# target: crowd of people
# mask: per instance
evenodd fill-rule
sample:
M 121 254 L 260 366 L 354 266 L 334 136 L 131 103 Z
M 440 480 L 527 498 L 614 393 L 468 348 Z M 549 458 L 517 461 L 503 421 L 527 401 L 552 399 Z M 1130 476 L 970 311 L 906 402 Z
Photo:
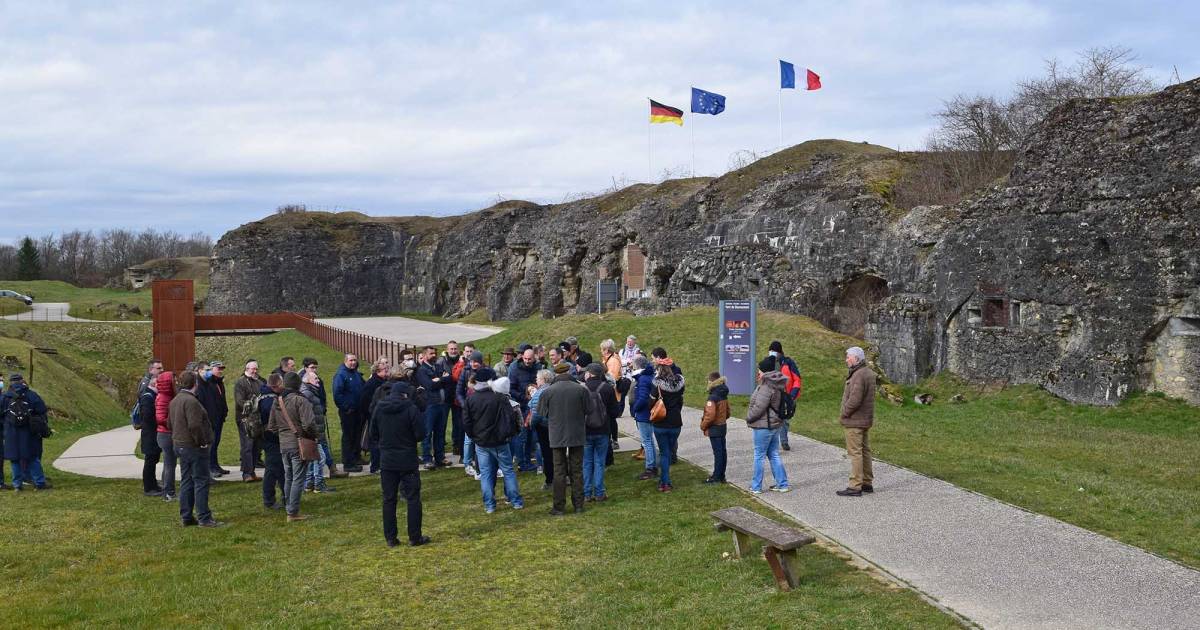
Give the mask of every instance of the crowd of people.
M 346 354 L 332 381 L 332 400 L 341 428 L 341 470 L 335 461 L 329 438 L 328 398 L 317 359 L 284 357 L 265 379 L 255 359 L 246 360 L 232 390 L 241 482 L 261 482 L 264 508 L 284 510 L 288 523 L 307 519 L 300 508 L 304 493 L 334 493 L 330 480 L 365 470 L 381 478 L 384 538 L 389 546 L 400 545 L 396 515 L 399 495 L 407 502 L 407 543 L 416 546 L 431 542 L 422 532 L 421 473 L 457 466 L 480 483 L 483 508 L 490 515 L 501 501 L 516 511 L 525 508 L 519 474 L 535 472 L 545 477 L 541 489 L 552 493 L 551 516 L 565 515 L 569 490 L 572 511 L 584 512 L 587 503 L 608 501 L 605 474 L 618 448 L 617 420 L 627 409 L 637 424 L 639 448 L 633 457 L 645 463 L 638 480 L 657 479 L 659 492 L 672 492 L 671 466 L 677 462 L 686 384 L 683 371 L 661 346 L 645 354 L 632 334 L 620 348 L 611 338 L 600 343 L 597 360 L 572 337 L 552 346 L 526 344 L 502 349 L 500 361 L 489 366 L 472 343 L 449 342 L 441 355 L 434 346 L 404 351 L 394 366 L 388 357 L 377 358 L 364 378 L 356 355 Z M 219 527 L 208 502 L 210 482 L 233 473 L 218 464 L 217 453 L 229 411 L 223 362 L 193 362 L 177 373 L 166 371 L 157 358 L 148 364 L 131 417 L 143 455 L 143 494 L 177 502 L 183 526 Z M 800 369 L 775 340 L 761 362 L 745 421 L 753 431 L 753 475 L 749 491 L 761 495 L 768 466 L 774 482 L 767 490 L 784 493 L 791 491 L 780 450 L 788 450 L 788 424 L 804 386 Z M 42 433 L 48 434 L 46 405 L 15 373 L 0 399 L 5 458 L 11 461 L 14 487 L 49 488 L 40 464 Z M 868 432 L 873 422 L 874 376 L 860 347 L 846 350 L 847 376 L 841 412 L 851 466 L 850 482 L 841 497 L 874 492 Z M 720 372 L 711 372 L 706 383 L 706 402 L 698 429 L 710 440 L 714 465 L 705 483 L 725 483 L 730 389 Z

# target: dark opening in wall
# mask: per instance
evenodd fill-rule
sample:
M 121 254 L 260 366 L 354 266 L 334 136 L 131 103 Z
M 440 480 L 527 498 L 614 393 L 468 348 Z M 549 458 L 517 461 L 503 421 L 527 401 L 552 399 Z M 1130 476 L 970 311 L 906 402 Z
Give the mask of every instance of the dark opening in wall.
M 1021 327 L 1021 303 L 1016 301 L 1010 302 L 1009 315 L 1009 326 L 1014 327 Z
M 1000 298 L 984 298 L 982 308 L 982 325 L 986 327 L 1005 327 L 1008 323 L 1004 300 Z
M 859 338 L 863 337 L 868 316 L 871 309 L 889 295 L 888 282 L 882 278 L 871 275 L 865 275 L 854 279 L 844 287 L 834 306 L 833 328 L 844 334 Z

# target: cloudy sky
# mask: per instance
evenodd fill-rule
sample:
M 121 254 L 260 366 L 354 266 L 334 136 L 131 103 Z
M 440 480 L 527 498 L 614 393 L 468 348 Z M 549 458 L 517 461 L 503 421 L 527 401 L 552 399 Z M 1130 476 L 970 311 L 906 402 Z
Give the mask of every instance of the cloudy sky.
M 215 236 L 290 202 L 377 215 L 457 213 L 516 198 L 552 203 L 572 194 L 689 170 L 694 137 L 696 174 L 724 173 L 734 152 L 770 150 L 778 144 L 778 58 L 820 72 L 825 88 L 817 92 L 787 91 L 782 94 L 785 145 L 813 138 L 836 138 L 918 149 L 934 123 L 930 113 L 954 93 L 1007 93 L 1015 82 L 1038 74 L 1046 57 L 1068 59 L 1089 46 L 1130 46 L 1160 84 L 1200 75 L 1200 51 L 1195 31 L 1200 9 L 1183 2 L 777 2 L 481 3 L 129 2 L 0 2 L 0 243 L 27 234 L 121 227 L 208 231 Z M 688 118 L 686 126 L 648 125 L 648 97 L 687 110 L 691 85 L 726 95 L 726 113 Z

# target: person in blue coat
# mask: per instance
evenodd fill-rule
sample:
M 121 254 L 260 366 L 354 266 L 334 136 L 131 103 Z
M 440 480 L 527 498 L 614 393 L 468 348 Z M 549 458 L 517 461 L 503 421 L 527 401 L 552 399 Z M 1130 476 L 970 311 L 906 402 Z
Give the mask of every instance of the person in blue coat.
M 32 482 L 37 490 L 50 489 L 41 465 L 43 435 L 33 432 L 34 418 L 40 418 L 44 421 L 48 412 L 46 405 L 37 393 L 28 387 L 20 373 L 10 375 L 10 387 L 0 398 L 0 415 L 3 419 L 4 447 L 4 458 L 10 461 L 13 473 L 12 485 L 14 490 L 21 491 L 25 482 Z
M 658 477 L 656 448 L 653 430 L 653 426 L 650 422 L 651 398 L 655 391 L 653 383 L 655 376 L 655 369 L 645 356 L 639 356 L 634 359 L 632 373 L 634 380 L 630 410 L 636 422 L 642 447 L 645 455 L 645 469 L 638 479 L 643 480 Z
M 358 360 L 355 354 L 345 354 L 343 363 L 334 378 L 333 387 L 334 402 L 338 409 L 341 428 L 341 447 L 344 472 L 358 472 L 362 470 L 362 464 L 360 456 L 360 444 L 361 428 L 364 420 L 359 413 L 359 404 L 365 382 L 362 375 L 358 371 Z

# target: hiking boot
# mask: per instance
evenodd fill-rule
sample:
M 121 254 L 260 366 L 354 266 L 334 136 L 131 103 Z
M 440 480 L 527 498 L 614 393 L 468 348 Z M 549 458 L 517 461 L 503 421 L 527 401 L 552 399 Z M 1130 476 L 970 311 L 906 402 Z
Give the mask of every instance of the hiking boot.
M 242 482 L 246 483 L 258 482 L 262 480 L 255 474 L 242 474 Z
M 849 497 L 861 497 L 863 493 L 863 490 L 846 487 L 846 489 L 837 491 L 836 495 L 840 496 Z
M 386 543 L 389 548 L 394 548 L 400 545 L 400 544 L 399 540 L 393 539 L 389 540 L 387 540 Z
M 554 516 L 564 516 L 565 512 L 561 510 L 554 508 L 552 508 L 548 513 L 549 515 Z
M 294 515 L 287 515 L 286 522 L 297 522 L 307 520 L 308 516 L 300 514 L 296 514 Z
M 197 520 L 193 518 L 188 518 L 190 519 L 185 519 L 181 521 L 181 525 L 184 527 L 196 526 L 200 524 Z
M 329 477 L 332 478 L 348 478 L 350 473 L 343 471 L 337 471 L 336 467 L 331 467 Z
M 864 493 L 873 493 L 874 489 L 872 484 L 863 484 L 861 487 L 861 491 Z
M 774 492 L 782 493 L 786 493 L 791 491 L 790 486 L 780 486 L 772 485 L 769 489 Z
M 231 471 L 227 469 L 222 468 L 218 466 L 216 469 L 217 474 L 221 475 L 225 475 L 230 474 Z
M 327 486 L 320 487 L 314 488 L 313 492 L 317 494 L 325 493 L 329 493 L 336 492 L 336 488 L 331 487 Z
M 147 497 L 162 497 L 164 492 L 160 489 L 161 490 L 155 490 L 143 491 L 143 495 Z
M 162 495 L 164 502 L 169 502 L 177 500 L 177 495 L 169 493 L 165 493 Z
M 429 544 L 432 542 L 430 537 L 424 535 L 419 538 L 410 540 L 409 545 L 414 547 Z
M 362 472 L 362 465 L 351 465 L 349 466 L 343 466 L 343 470 L 347 473 L 354 472 Z
M 48 480 L 43 483 L 44 484 L 35 485 L 35 490 L 48 490 L 54 488 Z
M 725 479 L 721 478 L 717 478 L 710 475 L 703 483 L 708 484 L 716 484 L 725 483 Z
M 599 502 L 604 502 L 608 500 L 608 496 L 606 495 L 600 495 L 596 497 L 594 497 L 594 501 Z

